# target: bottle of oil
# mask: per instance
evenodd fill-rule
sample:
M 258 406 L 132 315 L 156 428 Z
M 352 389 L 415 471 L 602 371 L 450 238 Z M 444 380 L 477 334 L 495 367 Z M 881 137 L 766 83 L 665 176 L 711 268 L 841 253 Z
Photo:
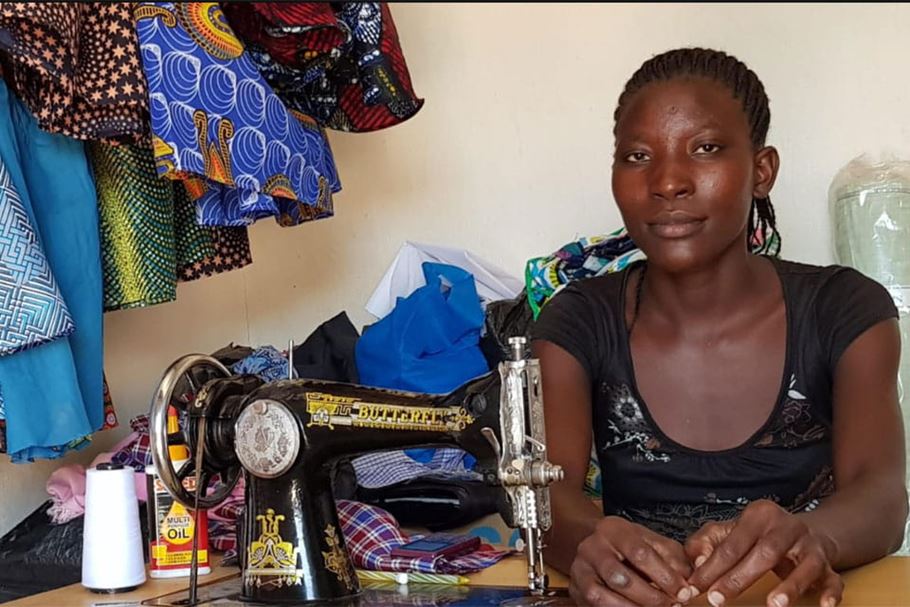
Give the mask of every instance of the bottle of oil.
M 150 577 L 157 578 L 189 576 L 191 571 L 193 542 L 193 535 L 198 533 L 198 572 L 201 576 L 211 572 L 209 561 L 207 519 L 205 510 L 200 511 L 197 530 L 192 510 L 185 507 L 173 498 L 166 490 L 154 465 L 147 467 L 149 531 L 151 536 L 150 547 Z M 191 457 L 186 445 L 171 445 L 168 451 L 176 471 Z M 179 429 L 176 411 L 171 407 L 168 412 L 168 434 L 176 433 Z M 183 481 L 186 491 L 195 492 L 195 476 L 190 476 Z

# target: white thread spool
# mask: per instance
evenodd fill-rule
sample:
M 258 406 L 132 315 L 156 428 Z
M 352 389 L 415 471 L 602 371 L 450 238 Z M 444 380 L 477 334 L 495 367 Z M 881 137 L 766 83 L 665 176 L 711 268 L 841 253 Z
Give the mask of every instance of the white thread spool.
M 134 481 L 134 470 L 116 464 L 100 464 L 95 468 L 87 470 L 82 565 L 82 585 L 95 592 L 104 593 L 124 592 L 135 589 L 146 580 L 137 498 Z

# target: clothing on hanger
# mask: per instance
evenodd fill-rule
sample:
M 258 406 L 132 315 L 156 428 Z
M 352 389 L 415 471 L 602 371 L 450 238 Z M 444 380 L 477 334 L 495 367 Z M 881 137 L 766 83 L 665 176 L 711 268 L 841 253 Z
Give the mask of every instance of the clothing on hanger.
M 268 85 L 244 51 L 243 45 L 234 35 L 217 3 L 141 2 L 136 8 L 136 25 L 142 56 L 142 65 L 149 87 L 152 139 L 159 176 L 186 180 L 189 193 L 197 202 L 197 219 L 200 224 L 216 226 L 242 226 L 271 215 L 282 225 L 292 225 L 333 215 L 332 194 L 341 188 L 329 144 L 321 128 L 308 116 L 288 110 Z
M 401 123 L 418 112 L 424 103 L 414 92 L 389 5 L 377 2 L 347 2 L 333 3 L 311 2 L 252 2 L 223 4 L 228 21 L 246 45 L 250 57 L 276 93 L 290 109 L 312 116 L 321 126 L 344 131 L 359 132 L 374 131 Z
M 98 142 L 88 145 L 97 188 L 100 219 L 105 311 L 147 306 L 176 300 L 177 280 L 191 280 L 207 274 L 219 273 L 242 267 L 251 262 L 246 227 L 224 229 L 236 232 L 237 248 L 228 252 L 220 228 L 197 225 L 195 215 L 195 206 L 186 193 L 183 183 L 157 177 L 151 145 L 113 145 Z
M 148 131 L 148 95 L 145 80 L 140 70 L 139 51 L 133 23 L 133 2 L 1 2 L 0 7 L 0 63 L 8 83 L 37 119 L 41 129 L 85 140 L 114 139 L 131 139 Z
M 42 130 L 27 108 L 0 81 L 0 158 L 24 208 L 28 210 L 36 234 L 76 328 L 72 333 L 44 344 L 0 357 L 0 392 L 4 401 L 8 452 L 14 462 L 58 457 L 67 450 L 84 444 L 82 438 L 101 428 L 105 422 L 103 388 L 101 272 L 96 195 L 82 142 Z

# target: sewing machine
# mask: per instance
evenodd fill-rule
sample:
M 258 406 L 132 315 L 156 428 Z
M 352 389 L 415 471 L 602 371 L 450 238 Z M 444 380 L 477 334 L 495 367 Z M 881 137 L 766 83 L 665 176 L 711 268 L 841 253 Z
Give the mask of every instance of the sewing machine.
M 165 373 L 153 400 L 150 415 L 151 450 L 161 481 L 176 500 L 193 509 L 212 508 L 225 499 L 243 473 L 245 480 L 245 512 L 239 536 L 241 602 L 272 604 L 355 601 L 361 588 L 342 536 L 331 487 L 330 466 L 337 459 L 372 451 L 412 447 L 455 445 L 474 455 L 486 482 L 502 487 L 501 514 L 508 526 L 521 528 L 528 568 L 528 594 L 541 597 L 548 586 L 542 559 L 542 534 L 551 524 L 548 484 L 563 479 L 563 469 L 547 461 L 539 363 L 527 355 L 525 338 L 511 338 L 511 359 L 500 364 L 498 371 L 473 380 L 447 395 L 430 395 L 303 379 L 266 383 L 254 376 L 234 376 L 215 358 L 191 354 L 176 361 Z M 176 471 L 169 457 L 168 443 L 177 440 L 187 443 L 194 457 Z M 186 422 L 176 436 L 167 434 L 168 406 L 182 408 Z M 189 604 L 197 604 L 195 573 L 190 580 Z M 183 479 L 196 474 L 195 493 L 184 488 Z M 216 491 L 205 491 L 215 473 L 221 480 Z

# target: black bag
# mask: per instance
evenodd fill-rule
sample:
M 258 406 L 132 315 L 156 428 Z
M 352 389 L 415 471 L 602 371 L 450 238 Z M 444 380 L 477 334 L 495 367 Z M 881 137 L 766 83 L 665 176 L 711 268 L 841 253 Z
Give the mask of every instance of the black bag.
M 435 532 L 453 529 L 473 522 L 491 513 L 497 512 L 498 499 L 500 488 L 487 485 L 480 481 L 433 479 L 424 478 L 407 481 L 384 487 L 369 489 L 357 486 L 356 500 L 383 508 L 393 515 L 401 526 L 420 526 Z
M 34 511 L 9 532 L 0 539 L 0 603 L 39 593 L 80 582 L 82 573 L 83 516 L 59 525 L 53 524 L 46 511 L 53 503 L 49 500 Z M 145 502 L 139 504 L 139 517 L 143 540 L 144 555 L 147 563 L 148 555 L 148 528 Z
M 486 307 L 484 326 L 484 334 L 481 339 L 480 347 L 491 369 L 495 369 L 498 364 L 511 358 L 510 348 L 508 342 L 509 337 L 525 336 L 530 342 L 530 330 L 533 323 L 533 313 L 528 302 L 527 293 L 524 289 L 515 299 L 493 301 Z

